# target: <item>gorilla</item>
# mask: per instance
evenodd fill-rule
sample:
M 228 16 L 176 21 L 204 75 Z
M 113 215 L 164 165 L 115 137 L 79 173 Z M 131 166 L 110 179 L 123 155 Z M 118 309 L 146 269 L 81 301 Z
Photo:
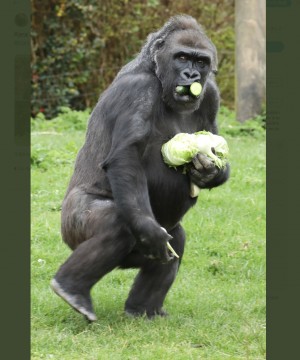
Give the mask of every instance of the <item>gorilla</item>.
M 164 316 L 163 302 L 177 274 L 184 250 L 185 234 L 180 222 L 188 210 L 195 204 L 197 199 L 190 194 L 191 183 L 195 184 L 201 189 L 211 189 L 224 183 L 229 178 L 229 165 L 219 170 L 207 156 L 199 154 L 195 157 L 186 171 L 169 167 L 162 161 L 161 146 L 179 132 L 192 133 L 203 130 L 217 134 L 216 116 L 219 106 L 219 92 L 214 79 L 217 69 L 217 56 L 215 47 L 195 19 L 186 15 L 179 15 L 171 18 L 161 29 L 149 35 L 145 44 L 136 58 L 123 67 L 109 87 L 102 94 L 89 119 L 85 142 L 77 156 L 74 170 L 62 205 L 61 224 L 62 239 L 73 251 L 57 272 L 51 282 L 52 290 L 91 322 L 96 320 L 90 293 L 92 287 L 105 275 L 114 269 L 139 268 L 138 273 L 125 304 L 125 313 L 132 316 Z M 177 86 L 189 86 L 194 82 L 201 82 L 203 92 L 197 97 L 187 94 L 178 94 L 175 90 Z M 167 247 L 168 240 L 180 258 L 173 257 Z

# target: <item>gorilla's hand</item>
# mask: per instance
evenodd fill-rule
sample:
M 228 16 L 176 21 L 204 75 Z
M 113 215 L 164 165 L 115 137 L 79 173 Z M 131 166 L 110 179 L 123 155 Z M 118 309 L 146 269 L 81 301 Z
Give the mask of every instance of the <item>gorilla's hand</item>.
M 173 259 L 173 255 L 169 253 L 167 246 L 167 242 L 172 239 L 172 236 L 168 234 L 166 230 L 157 223 L 152 218 L 146 218 L 141 221 L 139 221 L 138 230 L 136 234 L 138 245 L 144 256 L 150 259 L 162 261 L 160 262 L 165 263 Z
M 215 165 L 213 161 L 205 155 L 199 153 L 192 159 L 192 163 L 188 171 L 191 181 L 195 184 L 200 188 L 209 188 L 214 187 L 214 180 L 218 177 L 221 170 L 217 167 Z

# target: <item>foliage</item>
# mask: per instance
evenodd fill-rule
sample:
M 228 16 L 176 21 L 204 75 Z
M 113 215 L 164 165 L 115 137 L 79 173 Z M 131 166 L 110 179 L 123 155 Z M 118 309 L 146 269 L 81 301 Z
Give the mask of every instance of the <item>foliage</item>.
M 177 0 L 176 2 L 168 0 L 112 0 L 103 0 L 99 2 L 95 0 L 62 0 L 58 1 L 50 0 L 31 0 L 32 4 L 32 115 L 42 112 L 47 118 L 51 118 L 57 114 L 61 106 L 68 106 L 78 110 L 94 106 L 100 93 L 107 87 L 121 67 L 133 58 L 140 49 L 148 34 L 159 28 L 169 17 L 180 13 L 184 13 L 194 16 L 204 27 L 218 49 L 219 59 L 219 73 L 217 78 L 224 105 L 232 105 L 234 97 L 234 34 L 233 30 L 234 16 L 234 0 L 214 0 L 209 2 L 205 0 Z
M 265 109 L 262 114 L 252 119 L 250 119 L 242 123 L 236 121 L 236 117 L 234 112 L 225 107 L 221 107 L 219 113 L 218 120 L 219 126 L 221 130 L 220 132 L 222 136 L 248 136 L 248 135 L 259 138 L 265 137 L 266 131 L 266 114 Z
M 72 110 L 67 107 L 60 107 L 59 112 L 56 116 L 51 119 L 51 124 L 49 124 L 49 121 L 45 121 L 46 119 L 44 114 L 40 112 L 36 116 L 36 117 L 31 119 L 31 131 L 41 131 L 50 129 L 55 132 L 60 132 L 68 130 L 86 130 L 87 122 L 90 115 L 91 110 L 88 108 L 83 111 Z
M 70 252 L 60 237 L 60 208 L 73 168 L 76 155 L 84 140 L 84 131 L 88 116 L 87 112 L 64 111 L 52 121 L 44 121 L 39 114 L 39 120 L 33 122 L 32 141 L 33 166 L 31 187 L 32 191 L 31 306 L 31 336 L 32 360 L 48 359 L 77 360 L 85 359 L 92 360 L 167 359 L 207 359 L 216 360 L 265 359 L 265 180 L 265 137 L 263 132 L 256 134 L 238 131 L 226 135 L 230 150 L 231 176 L 226 184 L 210 191 L 201 190 L 197 204 L 182 220 L 187 236 L 185 252 L 177 279 L 166 299 L 165 308 L 170 314 L 168 318 L 152 320 L 127 318 L 123 313 L 124 303 L 137 271 L 133 269 L 124 271 L 116 270 L 104 277 L 93 289 L 94 306 L 99 320 L 93 324 L 89 324 L 51 291 L 49 281 Z M 228 109 L 222 108 L 220 114 L 220 133 L 224 133 L 235 117 Z M 71 119 L 76 119 L 76 128 Z

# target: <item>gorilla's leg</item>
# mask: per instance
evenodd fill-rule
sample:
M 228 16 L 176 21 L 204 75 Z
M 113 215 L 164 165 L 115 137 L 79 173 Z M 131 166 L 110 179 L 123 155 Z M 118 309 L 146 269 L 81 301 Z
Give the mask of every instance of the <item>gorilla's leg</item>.
M 141 269 L 136 278 L 125 305 L 125 311 L 128 315 L 139 316 L 146 314 L 150 318 L 156 315 L 164 316 L 166 314 L 162 308 L 166 296 L 176 277 L 180 263 L 184 250 L 185 236 L 184 231 L 179 224 L 176 228 L 168 233 L 173 236 L 173 238 L 170 243 L 180 257 L 179 259 L 174 258 L 173 260 L 166 264 L 162 264 L 156 261 L 147 260 L 141 267 Z
M 115 207 L 112 202 L 108 207 L 100 199 L 98 203 L 94 201 L 89 211 L 85 226 L 88 230 L 85 232 L 91 236 L 79 244 L 68 259 L 59 269 L 51 283 L 52 289 L 70 305 L 76 310 L 85 316 L 89 321 L 95 321 L 96 319 L 93 309 L 90 293 L 91 287 L 106 274 L 118 266 L 121 261 L 131 250 L 135 243 L 135 240 L 125 224 L 117 214 Z

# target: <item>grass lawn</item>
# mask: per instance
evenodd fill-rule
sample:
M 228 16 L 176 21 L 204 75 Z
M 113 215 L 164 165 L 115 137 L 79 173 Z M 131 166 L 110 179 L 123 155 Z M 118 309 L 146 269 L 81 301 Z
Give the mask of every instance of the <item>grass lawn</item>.
M 72 112 L 65 109 L 64 114 L 51 122 L 40 119 L 32 122 L 32 254 L 31 258 L 32 280 L 31 290 L 32 316 L 32 359 L 85 360 L 161 360 L 206 359 L 210 360 L 265 359 L 265 136 L 263 131 L 250 125 L 241 127 L 234 123 L 232 113 L 223 110 L 220 115 L 220 134 L 227 138 L 231 154 L 230 160 L 232 171 L 230 180 L 224 185 L 211 191 L 201 191 L 197 205 L 184 217 L 183 224 L 187 234 L 186 250 L 178 276 L 165 301 L 165 308 L 171 316 L 150 321 L 143 318 L 129 319 L 123 313 L 123 306 L 137 270 L 116 270 L 109 274 L 93 288 L 94 308 L 99 321 L 89 324 L 51 291 L 49 281 L 70 252 L 60 238 L 60 206 L 70 177 L 77 152 L 84 140 L 87 112 Z

